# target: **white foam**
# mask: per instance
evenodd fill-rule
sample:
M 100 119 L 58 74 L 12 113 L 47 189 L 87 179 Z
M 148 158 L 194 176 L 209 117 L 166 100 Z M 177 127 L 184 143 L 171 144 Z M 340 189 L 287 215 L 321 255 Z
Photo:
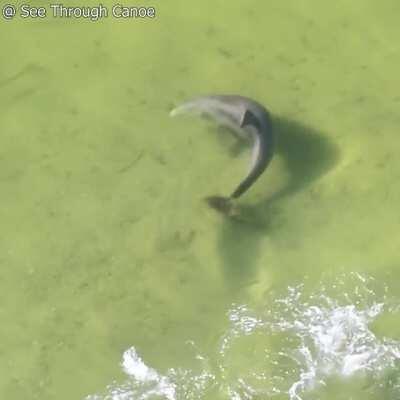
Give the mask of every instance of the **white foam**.
M 383 337 L 379 338 L 371 331 L 371 323 L 384 312 L 390 312 L 383 298 L 379 298 L 368 286 L 364 277 L 356 278 L 360 284 L 351 294 L 344 292 L 339 283 L 334 283 L 337 297 L 327 294 L 334 285 L 307 296 L 303 292 L 302 286 L 288 288 L 288 294 L 268 303 L 265 311 L 256 311 L 245 305 L 234 305 L 228 312 L 229 328 L 223 333 L 213 356 L 209 360 L 198 350 L 193 342 L 189 343 L 196 352 L 193 361 L 194 369 L 170 369 L 161 373 L 145 364 L 133 346 L 123 354 L 122 367 L 127 376 L 126 381 L 121 384 L 114 383 L 108 387 L 105 395 L 90 395 L 85 400 L 199 400 L 212 397 L 217 399 L 246 400 L 271 397 L 275 395 L 285 396 L 290 400 L 305 400 L 307 391 L 318 391 L 321 386 L 329 387 L 329 379 L 336 378 L 335 388 L 331 388 L 333 395 L 337 389 L 337 379 L 345 381 L 355 376 L 365 376 L 372 388 L 381 388 L 384 376 L 395 370 L 400 357 L 400 342 Z M 394 398 L 400 398 L 400 386 L 398 381 L 390 379 L 390 388 Z M 271 337 L 277 339 L 279 346 L 270 344 Z M 252 353 L 246 354 L 247 349 L 253 349 Z M 244 362 L 238 364 L 238 358 Z M 391 309 L 399 310 L 397 306 Z
M 134 347 L 132 347 L 123 353 L 123 358 L 122 365 L 125 372 L 129 375 L 133 377 L 137 380 L 143 382 L 151 380 L 157 380 L 159 377 L 155 370 L 146 366 L 139 356 L 138 356 Z

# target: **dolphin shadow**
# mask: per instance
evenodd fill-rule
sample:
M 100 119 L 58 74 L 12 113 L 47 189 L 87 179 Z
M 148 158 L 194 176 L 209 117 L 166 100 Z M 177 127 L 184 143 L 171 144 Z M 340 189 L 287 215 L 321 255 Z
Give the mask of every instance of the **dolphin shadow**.
M 268 199 L 263 202 L 273 202 L 301 190 L 324 175 L 335 166 L 339 159 L 339 149 L 329 138 L 316 130 L 283 117 L 279 117 L 274 120 L 274 129 L 276 144 L 276 153 L 280 154 L 284 159 L 290 176 L 290 182 L 281 190 L 274 194 Z
M 261 240 L 270 232 L 274 224 L 275 208 L 284 198 L 304 189 L 328 172 L 339 160 L 339 149 L 327 136 L 316 130 L 292 120 L 282 117 L 275 117 L 273 123 L 276 146 L 275 152 L 283 157 L 289 176 L 289 181 L 282 189 L 253 205 L 237 204 L 237 215 L 233 217 L 224 216 L 217 244 L 220 256 L 222 260 L 227 283 L 233 290 L 249 285 L 256 277 L 256 263 L 259 253 Z

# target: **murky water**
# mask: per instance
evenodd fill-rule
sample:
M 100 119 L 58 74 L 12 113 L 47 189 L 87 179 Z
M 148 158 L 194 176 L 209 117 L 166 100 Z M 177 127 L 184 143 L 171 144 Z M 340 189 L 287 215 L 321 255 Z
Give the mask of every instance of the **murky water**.
M 400 327 L 398 323 L 399 299 L 400 162 L 398 68 L 400 52 L 397 2 L 302 2 L 215 1 L 190 4 L 179 1 L 153 2 L 157 17 L 143 20 L 105 18 L 96 22 L 56 18 L 0 20 L 2 59 L 0 67 L 0 188 L 2 195 L 0 211 L 0 317 L 0 398 L 27 399 L 275 399 L 301 400 L 399 398 Z M 267 171 L 239 203 L 240 218 L 227 219 L 207 207 L 202 197 L 230 193 L 247 171 L 249 151 L 233 152 L 234 140 L 218 130 L 214 124 L 194 118 L 169 119 L 168 110 L 185 99 L 203 93 L 236 93 L 257 99 L 272 112 L 277 144 L 275 157 Z M 48 1 L 36 3 L 49 8 Z
M 400 341 L 385 337 L 381 338 L 372 332 L 371 327 L 378 318 L 385 314 L 398 318 L 398 309 L 384 296 L 380 297 L 372 290 L 373 282 L 359 275 L 346 275 L 341 278 L 354 283 L 356 291 L 349 293 L 341 291 L 346 287 L 342 279 L 334 283 L 336 299 L 329 297 L 327 289 L 323 287 L 315 293 L 304 295 L 302 287 L 288 288 L 288 294 L 269 303 L 263 311 L 256 311 L 245 305 L 234 306 L 228 311 L 229 327 L 221 336 L 214 353 L 204 357 L 193 342 L 185 343 L 189 352 L 193 351 L 199 370 L 176 368 L 167 369 L 166 375 L 162 375 L 144 363 L 133 347 L 124 352 L 121 366 L 128 377 L 123 384 L 114 382 L 108 386 L 106 395 L 89 395 L 86 400 L 163 398 L 169 400 L 182 399 L 224 398 L 237 399 L 270 398 L 274 397 L 295 400 L 310 398 L 337 398 L 337 391 L 344 391 L 344 398 L 361 395 L 367 398 L 398 398 L 400 394 L 400 382 L 397 377 L 400 357 Z

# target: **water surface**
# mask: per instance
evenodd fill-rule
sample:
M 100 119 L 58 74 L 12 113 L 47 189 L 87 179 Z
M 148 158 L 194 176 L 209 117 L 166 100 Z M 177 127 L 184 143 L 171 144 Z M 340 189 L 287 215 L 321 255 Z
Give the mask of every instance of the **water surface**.
M 201 2 L 194 7 L 183 1 L 167 2 L 155 1 L 156 19 L 143 21 L 106 19 L 95 22 L 79 20 L 0 20 L 2 59 L 0 70 L 0 172 L 1 208 L 0 253 L 1 277 L 0 396 L 9 399 L 62 399 L 110 398 L 109 386 L 134 391 L 116 399 L 150 398 L 249 399 L 268 398 L 275 384 L 277 399 L 337 399 L 338 392 L 346 399 L 399 398 L 396 364 L 400 334 L 396 312 L 399 289 L 399 238 L 400 162 L 398 68 L 400 58 L 397 2 L 387 0 L 374 4 L 361 1 L 331 3 L 288 1 Z M 176 104 L 192 96 L 207 93 L 233 93 L 253 97 L 267 106 L 273 115 L 278 149 L 269 169 L 240 202 L 243 220 L 227 220 L 206 207 L 203 196 L 230 193 L 247 171 L 248 151 L 232 154 L 233 139 L 220 133 L 212 123 L 190 118 L 170 119 L 167 112 Z M 299 358 L 298 350 L 305 331 L 277 329 L 278 315 L 289 325 L 300 319 L 305 327 L 318 326 L 307 314 L 309 298 L 324 283 L 329 303 L 319 305 L 324 320 L 342 316 L 338 324 L 347 332 L 360 332 L 373 339 L 349 349 L 347 333 L 332 342 L 342 344 L 340 355 L 330 363 L 311 342 L 314 353 L 309 361 Z M 259 322 L 249 335 L 239 330 L 237 340 L 221 358 L 221 340 L 233 330 L 231 316 L 243 308 Z M 285 313 L 272 305 L 300 285 L 306 299 Z M 128 366 L 132 365 L 150 369 L 156 386 L 164 381 L 168 392 L 151 392 L 154 388 Z M 315 384 L 289 391 L 315 365 Z M 342 293 L 352 294 L 357 284 L 361 290 L 370 287 L 363 303 L 357 304 L 357 297 L 341 298 Z M 366 355 L 388 346 L 382 357 L 392 357 L 393 364 Z M 354 283 L 354 273 L 374 284 Z M 279 352 L 296 357 L 294 362 L 279 356 Z M 195 378 L 203 382 L 203 389 L 192 386 Z M 361 331 L 350 323 L 360 317 Z M 128 367 L 120 368 L 124 353 Z M 339 276 L 342 286 L 332 287 Z

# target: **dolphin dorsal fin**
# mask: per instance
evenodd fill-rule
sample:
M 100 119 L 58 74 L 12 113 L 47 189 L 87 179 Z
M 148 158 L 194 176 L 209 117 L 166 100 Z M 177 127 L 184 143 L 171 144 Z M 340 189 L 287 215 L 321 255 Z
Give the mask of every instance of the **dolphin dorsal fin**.
M 246 109 L 243 114 L 240 124 L 240 128 L 241 126 L 242 128 L 248 125 L 253 125 L 257 127 L 259 127 L 259 123 L 256 117 L 252 112 L 247 109 Z

